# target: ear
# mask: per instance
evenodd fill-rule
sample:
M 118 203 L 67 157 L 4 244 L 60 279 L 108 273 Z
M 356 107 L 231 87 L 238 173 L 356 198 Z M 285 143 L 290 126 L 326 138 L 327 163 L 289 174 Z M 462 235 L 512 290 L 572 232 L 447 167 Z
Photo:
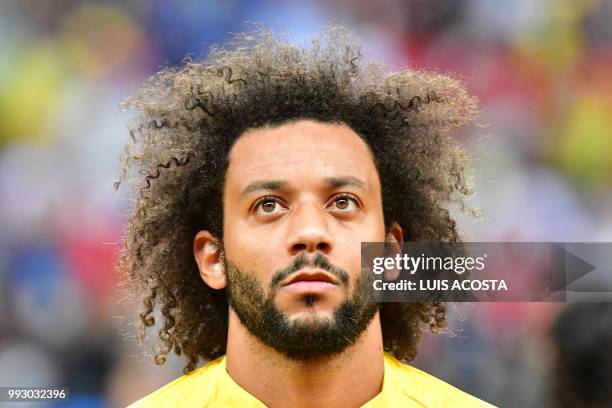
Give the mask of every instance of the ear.
M 385 241 L 385 246 L 388 252 L 386 256 L 394 257 L 395 255 L 403 253 L 402 252 L 401 246 L 403 242 L 403 232 L 401 226 L 397 222 L 393 222 L 390 229 L 386 236 Z M 387 270 L 384 274 L 384 278 L 389 281 L 392 281 L 398 278 L 400 274 L 400 270 L 393 268 L 395 269 Z
M 202 230 L 197 233 L 194 239 L 193 249 L 196 262 L 197 263 L 200 275 L 204 282 L 210 287 L 218 290 L 226 287 L 227 281 L 222 256 L 221 249 L 217 239 L 208 231 Z
M 397 222 L 393 222 L 389 231 L 386 236 L 386 242 L 402 244 L 404 240 L 403 237 L 403 231 L 401 227 Z

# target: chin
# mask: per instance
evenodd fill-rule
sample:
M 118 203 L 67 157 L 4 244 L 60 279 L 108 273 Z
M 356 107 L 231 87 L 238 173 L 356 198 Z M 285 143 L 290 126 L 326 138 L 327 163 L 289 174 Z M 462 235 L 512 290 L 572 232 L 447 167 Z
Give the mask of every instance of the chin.
M 289 323 L 293 325 L 299 324 L 300 325 L 305 325 L 328 324 L 333 322 L 334 318 L 334 314 L 335 310 L 325 310 L 320 308 L 314 307 L 310 307 L 306 310 L 302 311 L 293 313 L 287 316 Z
M 277 309 L 284 314 L 288 321 L 291 322 L 298 320 L 311 321 L 315 322 L 330 321 L 334 320 L 334 315 L 338 310 L 345 299 L 337 297 L 315 296 L 306 295 L 287 303 L 283 304 L 277 304 Z

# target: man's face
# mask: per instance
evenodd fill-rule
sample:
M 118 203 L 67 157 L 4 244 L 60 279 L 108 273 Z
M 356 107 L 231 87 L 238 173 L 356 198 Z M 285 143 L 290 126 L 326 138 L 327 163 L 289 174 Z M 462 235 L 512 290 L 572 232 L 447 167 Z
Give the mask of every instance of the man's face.
M 326 124 L 304 120 L 274 128 L 251 130 L 237 140 L 230 153 L 224 193 L 224 253 L 231 307 L 246 328 L 264 343 L 293 358 L 302 359 L 321 357 L 342 351 L 358 337 L 376 314 L 376 305 L 366 301 L 368 284 L 361 276 L 360 242 L 384 241 L 385 235 L 379 177 L 371 154 L 365 142 L 346 125 Z

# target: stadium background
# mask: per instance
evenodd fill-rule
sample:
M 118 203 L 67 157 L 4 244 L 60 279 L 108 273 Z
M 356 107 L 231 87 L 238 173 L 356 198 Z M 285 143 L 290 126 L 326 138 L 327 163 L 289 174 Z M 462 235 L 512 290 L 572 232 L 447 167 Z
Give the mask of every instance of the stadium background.
M 612 1 L 502 0 L 380 0 L 295 2 L 254 0 L 214 1 L 56 1 L 0 1 L 0 385 L 62 385 L 71 387 L 71 407 L 119 407 L 133 401 L 180 375 L 181 361 L 173 358 L 162 368 L 155 367 L 133 342 L 135 310 L 119 300 L 113 263 L 129 203 L 127 195 L 113 192 L 112 184 L 119 174 L 119 157 L 126 138 L 126 114 L 119 111 L 120 101 L 161 67 L 179 64 L 187 54 L 197 58 L 212 44 L 224 41 L 230 32 L 244 31 L 246 21 L 264 22 L 278 33 L 287 28 L 296 40 L 306 39 L 331 22 L 348 26 L 364 39 L 366 56 L 384 62 L 390 70 L 411 66 L 459 75 L 481 102 L 483 127 L 468 129 L 457 136 L 473 154 L 476 193 L 470 204 L 481 209 L 485 221 L 477 223 L 462 217 L 461 226 L 470 241 L 612 241 Z M 453 335 L 426 336 L 415 365 L 487 401 L 506 407 L 544 407 L 550 396 L 550 362 L 554 355 L 549 333 L 550 324 L 563 305 L 551 303 L 485 303 L 451 308 Z

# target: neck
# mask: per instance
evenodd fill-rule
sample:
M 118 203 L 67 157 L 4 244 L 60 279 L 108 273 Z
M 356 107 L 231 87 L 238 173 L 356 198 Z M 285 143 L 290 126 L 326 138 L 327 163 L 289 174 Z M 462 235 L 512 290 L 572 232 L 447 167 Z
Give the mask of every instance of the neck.
M 375 397 L 381 391 L 384 368 L 382 334 L 378 312 L 356 342 L 338 355 L 314 361 L 299 361 L 291 360 L 255 339 L 240 322 L 237 316 L 230 309 L 227 350 L 227 369 L 229 374 L 237 384 L 266 405 L 273 408 L 280 407 L 358 407 Z

